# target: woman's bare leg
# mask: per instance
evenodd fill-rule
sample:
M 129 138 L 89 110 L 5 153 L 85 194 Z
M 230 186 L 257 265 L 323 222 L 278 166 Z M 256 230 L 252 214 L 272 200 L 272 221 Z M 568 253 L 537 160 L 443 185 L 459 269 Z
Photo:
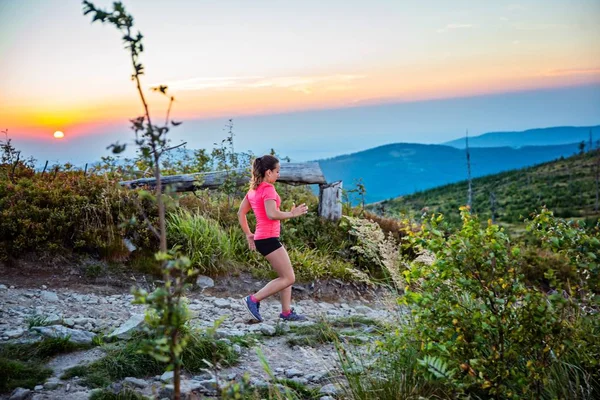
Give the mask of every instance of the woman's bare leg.
M 253 296 L 258 302 L 281 291 L 281 301 L 283 310 L 286 311 L 290 309 L 291 303 L 292 284 L 295 282 L 295 276 L 288 253 L 284 247 L 282 247 L 265 256 L 279 276 L 277 278 L 271 281 Z
M 288 286 L 288 287 L 280 291 L 280 299 L 282 307 L 282 312 L 286 312 L 291 310 L 292 287 L 293 286 Z

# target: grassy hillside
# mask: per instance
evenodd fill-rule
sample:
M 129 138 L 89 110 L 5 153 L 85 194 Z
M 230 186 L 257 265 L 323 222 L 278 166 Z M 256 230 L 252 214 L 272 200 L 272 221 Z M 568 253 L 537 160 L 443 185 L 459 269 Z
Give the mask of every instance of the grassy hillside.
M 495 218 L 499 223 L 515 224 L 522 220 L 521 216 L 526 216 L 545 205 L 558 216 L 585 218 L 596 220 L 600 214 L 596 207 L 596 166 L 600 157 L 600 149 L 596 151 L 530 167 L 478 178 L 473 180 L 473 209 L 484 220 L 492 217 L 492 195 L 495 196 L 496 209 Z M 467 181 L 457 183 L 443 186 L 375 204 L 370 206 L 373 210 L 393 215 L 421 213 L 425 208 L 430 212 L 441 212 L 452 222 L 459 222 L 458 208 L 466 203 L 467 195 Z
M 318 161 L 328 181 L 343 180 L 345 189 L 351 189 L 354 181 L 361 178 L 366 188 L 366 202 L 374 202 L 464 180 L 467 176 L 465 151 L 447 146 L 400 143 L 396 143 L 371 149 L 356 153 Z M 518 149 L 508 147 L 492 148 L 472 148 L 471 155 L 473 176 L 478 177 L 533 165 L 573 155 L 578 152 L 577 143 L 568 145 L 523 147 Z

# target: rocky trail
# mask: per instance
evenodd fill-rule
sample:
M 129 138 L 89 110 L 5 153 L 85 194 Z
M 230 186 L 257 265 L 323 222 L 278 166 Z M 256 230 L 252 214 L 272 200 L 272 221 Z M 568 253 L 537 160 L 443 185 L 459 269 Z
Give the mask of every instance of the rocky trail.
M 394 323 L 402 312 L 384 292 L 358 293 L 354 288 L 341 286 L 326 296 L 321 293 L 317 296 L 312 288 L 299 286 L 294 291 L 296 311 L 307 316 L 310 321 L 291 323 L 279 321 L 279 303 L 276 297 L 263 301 L 261 309 L 265 322 L 250 325 L 240 300 L 249 286 L 259 286 L 264 283 L 247 281 L 246 287 L 233 287 L 226 279 L 214 283 L 210 278 L 201 278 L 198 282 L 201 287 L 188 295 L 192 327 L 211 329 L 217 320 L 222 320 L 215 333 L 216 337 L 228 345 L 239 355 L 239 362 L 233 366 L 209 369 L 204 373 L 192 375 L 184 373 L 181 393 L 187 393 L 188 398 L 209 398 L 216 395 L 216 389 L 232 382 L 240 382 L 246 374 L 246 382 L 255 387 L 266 386 L 269 378 L 258 356 L 257 349 L 263 354 L 275 378 L 291 380 L 318 393 L 319 399 L 342 398 L 336 347 L 330 342 L 309 343 L 301 333 L 325 321 L 361 321 L 347 325 L 337 323 L 336 329 L 342 342 L 361 352 L 378 336 L 377 324 L 381 322 Z M 15 343 L 39 340 L 43 337 L 70 335 L 70 340 L 79 343 L 92 343 L 97 335 L 101 335 L 103 341 L 125 339 L 143 323 L 144 307 L 132 304 L 133 297 L 126 289 L 97 290 L 94 286 L 76 288 L 16 287 L 0 279 L 0 343 Z M 50 360 L 47 366 L 53 370 L 53 376 L 32 389 L 20 389 L 0 395 L 0 399 L 88 399 L 93 389 L 83 386 L 81 378 L 61 379 L 65 370 L 103 358 L 105 353 L 101 345 L 89 349 L 60 355 Z M 168 372 L 163 375 L 127 378 L 110 386 L 115 391 L 126 386 L 152 398 L 168 398 L 173 374 Z M 240 338 L 253 338 L 249 346 L 238 344 Z

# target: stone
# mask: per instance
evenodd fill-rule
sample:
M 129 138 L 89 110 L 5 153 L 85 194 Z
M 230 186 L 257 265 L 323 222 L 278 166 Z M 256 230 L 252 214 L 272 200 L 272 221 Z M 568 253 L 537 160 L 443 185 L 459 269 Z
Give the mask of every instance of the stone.
M 8 400 L 24 400 L 30 395 L 31 391 L 31 390 L 23 388 L 16 388 L 11 394 L 11 395 Z
M 130 253 L 136 250 L 137 248 L 130 239 L 126 238 L 124 238 L 123 241 L 123 243 Z
M 294 377 L 290 379 L 290 380 L 300 385 L 305 385 L 309 382 L 308 381 L 306 378 L 302 377 Z
M 305 374 L 299 370 L 294 368 L 290 368 L 290 369 L 285 370 L 285 376 L 288 378 L 290 378 L 302 376 Z
M 59 301 L 58 295 L 54 292 L 43 290 L 40 294 L 40 298 L 45 301 L 48 302 L 54 303 Z
M 51 314 L 47 316 L 45 320 L 45 323 L 49 325 L 56 325 L 61 323 L 62 322 L 62 318 L 58 315 L 54 314 Z
M 269 386 L 269 384 L 265 381 L 262 379 L 254 377 L 251 377 L 249 382 L 251 386 L 253 386 L 257 388 L 268 388 Z
M 78 318 L 74 318 L 73 320 L 75 325 L 78 325 L 83 326 L 90 322 L 92 319 L 90 318 L 80 317 Z
M 25 330 L 20 328 L 16 328 L 18 329 L 8 330 L 10 331 L 5 331 L 3 335 L 9 339 L 15 339 L 21 337 L 25 332 Z
M 7 286 L 3 284 L 0 284 L 0 290 L 8 290 Z
M 323 396 L 318 400 L 335 400 L 335 398 L 330 396 Z
M 139 329 L 139 327 L 143 324 L 145 316 L 142 314 L 133 314 L 129 319 L 118 328 L 107 336 L 111 338 L 115 337 L 119 339 L 127 339 L 131 337 L 132 333 Z
M 229 300 L 220 298 L 216 298 L 213 303 L 218 307 L 221 308 L 230 308 L 231 304 Z
M 42 385 L 37 385 L 34 387 L 34 391 L 40 391 L 44 389 L 44 386 Z
M 44 383 L 44 389 L 49 390 L 54 390 L 63 385 L 58 379 L 50 379 Z
M 334 396 L 340 393 L 341 391 L 339 386 L 334 384 L 328 384 L 324 386 L 319 390 L 320 395 L 321 394 L 326 395 L 330 395 Z
M 182 380 L 180 384 L 180 390 L 181 398 L 187 398 L 190 392 L 203 388 L 201 382 L 193 380 Z M 174 384 L 167 384 L 159 391 L 159 396 L 161 399 L 164 398 L 170 399 L 173 397 L 174 389 Z
M 372 312 L 373 311 L 370 307 L 362 305 L 359 305 L 355 307 L 356 312 L 361 314 L 366 315 Z
M 198 375 L 192 377 L 192 380 L 198 381 L 202 381 L 210 379 L 213 377 L 211 373 L 205 372 L 204 374 Z
M 236 379 L 237 375 L 237 373 L 233 372 L 235 373 L 231 373 L 226 376 L 226 378 L 228 381 L 232 381 Z
M 33 327 L 32 330 L 36 331 L 45 337 L 62 338 L 70 336 L 70 341 L 74 343 L 81 344 L 91 344 L 93 339 L 96 335 L 95 333 L 79 330 L 68 328 L 61 325 L 52 325 L 54 326 L 40 327 Z
M 199 382 L 202 387 L 209 391 L 213 391 L 217 390 L 217 383 L 216 379 L 212 378 L 210 379 L 204 380 Z
M 62 320 L 63 324 L 68 327 L 74 327 L 75 323 L 73 319 L 71 318 L 67 318 Z
M 145 388 L 148 384 L 145 380 L 133 377 L 126 377 L 124 380 L 124 382 L 128 383 L 138 388 Z
M 167 371 L 160 376 L 160 380 L 163 382 L 167 383 L 172 381 L 174 378 L 174 372 L 172 371 Z
M 276 328 L 274 326 L 266 324 L 262 324 L 260 328 L 261 333 L 266 336 L 275 336 L 276 332 Z
M 201 275 L 196 279 L 196 285 L 201 291 L 205 289 L 214 287 L 215 284 L 213 279 L 207 276 Z
M 244 336 L 245 334 L 244 332 L 237 330 L 232 330 L 221 328 L 220 328 L 215 331 L 217 337 L 221 338 L 238 337 Z

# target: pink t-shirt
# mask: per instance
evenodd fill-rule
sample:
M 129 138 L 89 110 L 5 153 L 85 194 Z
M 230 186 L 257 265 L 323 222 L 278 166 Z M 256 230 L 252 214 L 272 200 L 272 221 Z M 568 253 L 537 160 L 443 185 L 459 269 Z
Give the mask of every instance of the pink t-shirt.
M 246 196 L 256 217 L 257 224 L 254 235 L 255 240 L 270 238 L 275 237 L 279 237 L 280 233 L 280 220 L 272 220 L 268 218 L 264 204 L 266 200 L 275 200 L 278 211 L 282 200 L 271 183 L 263 182 L 254 190 L 250 189 Z

